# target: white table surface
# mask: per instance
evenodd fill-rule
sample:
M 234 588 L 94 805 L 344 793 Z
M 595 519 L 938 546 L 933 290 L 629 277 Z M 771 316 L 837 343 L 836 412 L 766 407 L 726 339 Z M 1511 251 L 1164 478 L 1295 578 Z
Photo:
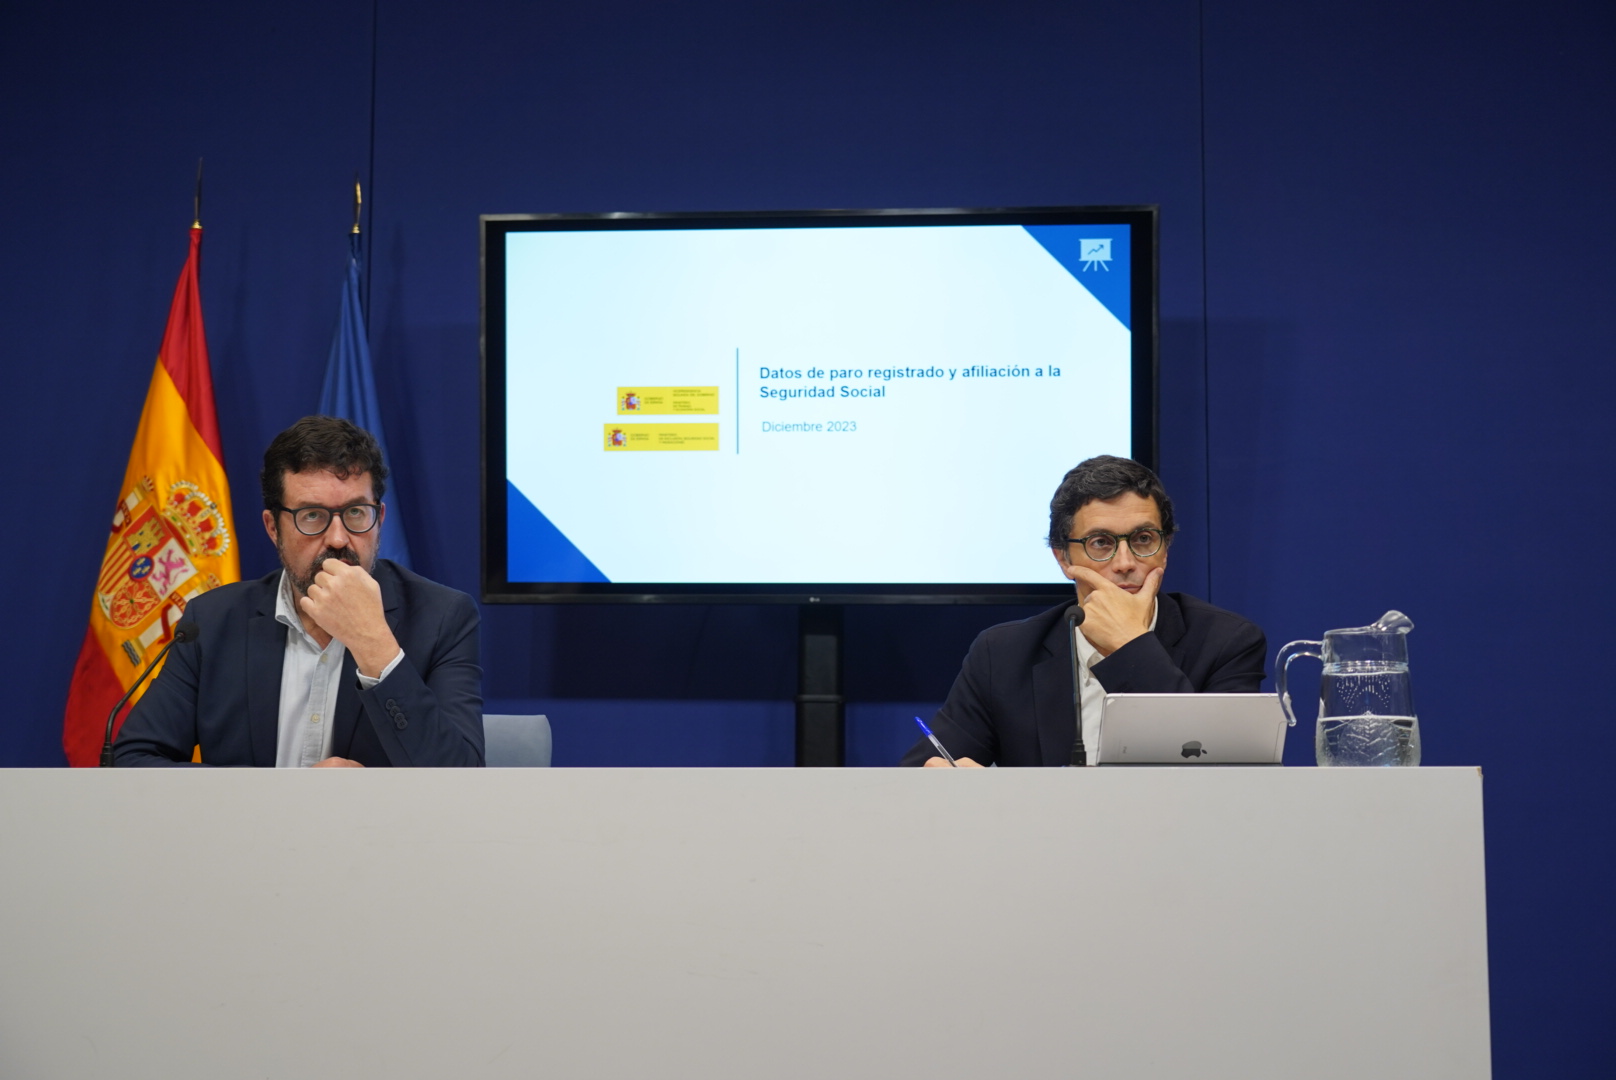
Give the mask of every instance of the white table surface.
M 1167 768 L 1120 770 L 0 770 L 0 1077 L 196 1077 L 915 1077 L 1480 1078 L 1490 1074 L 1480 771 L 1474 769 Z

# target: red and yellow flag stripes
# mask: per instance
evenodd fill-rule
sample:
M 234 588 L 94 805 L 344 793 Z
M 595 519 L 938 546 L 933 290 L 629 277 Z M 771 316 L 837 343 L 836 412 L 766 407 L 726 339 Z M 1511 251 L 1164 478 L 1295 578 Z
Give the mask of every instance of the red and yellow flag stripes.
M 121 489 L 95 590 L 86 636 L 76 665 L 64 719 L 63 744 L 71 766 L 97 765 L 107 713 L 169 637 L 190 599 L 211 588 L 240 579 L 239 561 L 199 299 L 200 226 L 191 228 L 189 254 L 178 283 Z

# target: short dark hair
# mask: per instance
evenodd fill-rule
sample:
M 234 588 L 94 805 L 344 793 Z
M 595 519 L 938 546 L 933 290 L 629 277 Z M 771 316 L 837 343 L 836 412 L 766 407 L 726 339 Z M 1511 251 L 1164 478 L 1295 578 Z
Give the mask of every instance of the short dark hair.
M 1100 455 L 1084 461 L 1066 473 L 1051 501 L 1048 543 L 1052 548 L 1064 548 L 1069 538 L 1074 517 L 1083 506 L 1092 501 L 1107 501 L 1128 493 L 1155 500 L 1164 536 L 1170 539 L 1177 530 L 1171 501 L 1156 474 L 1136 461 L 1109 455 Z
M 369 472 L 375 501 L 382 502 L 388 472 L 378 444 L 372 435 L 344 418 L 320 415 L 305 416 L 276 436 L 266 450 L 260 479 L 265 508 L 273 512 L 283 506 L 285 474 L 316 470 L 329 471 L 341 479 Z

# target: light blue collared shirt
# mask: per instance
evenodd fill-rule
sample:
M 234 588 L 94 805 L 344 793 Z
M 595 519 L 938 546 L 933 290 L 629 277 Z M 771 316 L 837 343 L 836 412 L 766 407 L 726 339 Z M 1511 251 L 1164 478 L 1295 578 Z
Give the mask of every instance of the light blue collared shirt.
M 275 619 L 288 627 L 279 698 L 276 768 L 307 768 L 332 755 L 332 727 L 346 647 L 335 637 L 322 649 L 306 629 L 298 614 L 289 575 L 283 569 L 277 596 Z M 372 688 L 393 672 L 404 656 L 402 649 L 376 679 L 358 674 L 361 688 Z

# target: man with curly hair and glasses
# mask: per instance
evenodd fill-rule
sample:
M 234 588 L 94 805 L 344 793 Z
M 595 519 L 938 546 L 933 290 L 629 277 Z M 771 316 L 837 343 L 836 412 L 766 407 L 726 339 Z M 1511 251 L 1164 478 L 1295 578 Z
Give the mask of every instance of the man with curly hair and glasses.
M 1087 764 L 1093 762 L 1105 696 L 1112 693 L 1178 693 L 1257 692 L 1264 676 L 1265 636 L 1254 623 L 1186 594 L 1160 592 L 1176 525 L 1171 501 L 1154 472 L 1132 460 L 1106 455 L 1085 460 L 1065 475 L 1050 504 L 1048 543 L 1063 574 L 1073 582 L 1084 614 L 1076 641 Z M 1065 604 L 1029 619 L 988 628 L 974 641 L 947 699 L 931 726 L 960 766 L 1063 766 L 1073 763 L 1077 731 L 1066 615 L 1071 605 Z M 902 764 L 949 767 L 924 738 L 905 754 Z

